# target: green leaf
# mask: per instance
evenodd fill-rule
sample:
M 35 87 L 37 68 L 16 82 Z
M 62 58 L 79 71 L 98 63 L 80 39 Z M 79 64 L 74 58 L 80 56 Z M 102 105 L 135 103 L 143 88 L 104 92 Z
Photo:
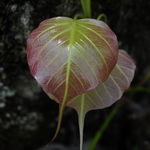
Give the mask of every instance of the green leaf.
M 27 42 L 27 58 L 31 73 L 42 87 L 45 92 L 53 99 L 60 104 L 59 116 L 57 129 L 54 137 L 56 137 L 60 127 L 62 118 L 62 114 L 64 110 L 66 103 L 75 97 L 83 93 L 85 93 L 95 88 L 106 80 L 113 69 L 117 61 L 118 53 L 118 44 L 117 39 L 115 35 L 107 25 L 101 21 L 98 21 L 94 19 L 85 19 L 75 20 L 70 18 L 64 17 L 56 17 L 44 21 L 40 24 L 38 28 L 33 31 L 30 35 Z
M 68 106 L 74 108 L 78 113 L 79 120 L 80 134 L 80 140 L 82 143 L 83 139 L 83 134 L 84 118 L 86 113 L 91 110 L 97 109 L 101 109 L 107 107 L 111 105 L 119 99 L 120 99 L 124 91 L 129 87 L 134 75 L 135 69 L 135 65 L 133 61 L 128 54 L 124 51 L 120 50 L 117 63 L 113 70 L 106 81 L 98 86 L 94 89 L 86 93 L 80 95 L 76 97 L 72 100 L 67 103 Z M 81 147 L 80 150 L 82 150 L 82 146 L 79 147 Z

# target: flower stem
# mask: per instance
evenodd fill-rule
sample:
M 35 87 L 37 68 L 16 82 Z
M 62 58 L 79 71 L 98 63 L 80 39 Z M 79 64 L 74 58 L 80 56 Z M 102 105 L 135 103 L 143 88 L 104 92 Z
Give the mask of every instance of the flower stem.
M 106 15 L 102 13 L 103 14 L 100 14 L 97 18 L 97 20 L 104 20 L 104 21 L 107 25 L 108 19 L 107 21 L 107 16 Z
M 91 0 L 81 0 L 82 9 L 83 9 L 84 18 L 91 18 Z

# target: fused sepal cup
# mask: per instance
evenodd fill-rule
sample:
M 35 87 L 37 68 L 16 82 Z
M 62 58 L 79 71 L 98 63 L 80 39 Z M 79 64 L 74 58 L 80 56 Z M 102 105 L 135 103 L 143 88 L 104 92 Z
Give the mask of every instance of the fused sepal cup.
M 104 22 L 93 19 L 81 19 L 77 20 L 66 17 L 56 17 L 43 21 L 29 36 L 27 43 L 27 58 L 31 73 L 49 97 L 59 103 L 60 105 L 58 124 L 55 136 L 55 138 L 60 128 L 62 117 L 63 112 L 65 106 L 69 106 L 73 108 L 78 112 L 80 129 L 81 141 L 80 149 L 82 149 L 83 126 L 85 113 L 90 110 L 104 108 L 112 104 L 121 97 L 124 90 L 128 88 L 133 77 L 135 69 L 135 65 L 130 57 L 126 52 L 119 51 L 118 46 L 118 42 L 115 34 Z M 131 69 L 129 63 L 131 63 Z M 122 81 L 119 79 L 122 78 Z

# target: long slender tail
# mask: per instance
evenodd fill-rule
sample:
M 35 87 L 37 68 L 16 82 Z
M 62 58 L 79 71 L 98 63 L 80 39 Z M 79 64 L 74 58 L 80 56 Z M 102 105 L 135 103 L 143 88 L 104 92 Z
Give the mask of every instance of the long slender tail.
M 63 102 L 62 104 L 60 104 L 59 110 L 58 121 L 55 133 L 51 141 L 54 141 L 56 138 L 60 130 L 60 126 L 61 128 L 63 114 L 65 105 Z

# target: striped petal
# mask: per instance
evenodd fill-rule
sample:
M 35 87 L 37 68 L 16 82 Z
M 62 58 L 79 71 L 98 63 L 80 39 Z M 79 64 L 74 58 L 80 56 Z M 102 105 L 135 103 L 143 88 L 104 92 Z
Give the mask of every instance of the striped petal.
M 49 19 L 41 23 L 38 28 L 34 30 L 31 34 L 28 39 L 27 46 L 27 55 L 28 61 L 30 68 L 32 74 L 38 82 L 43 88 L 46 93 L 58 102 L 67 101 L 78 95 L 88 91 L 95 88 L 99 84 L 105 81 L 114 67 L 116 63 L 118 55 L 118 45 L 117 40 L 115 35 L 107 25 L 101 21 L 99 21 L 92 19 L 85 19 L 75 20 L 70 18 L 64 17 L 58 17 Z
M 103 83 L 98 86 L 94 89 L 86 93 L 80 95 L 76 97 L 72 100 L 68 102 L 68 106 L 73 108 L 77 111 L 79 120 L 80 138 L 80 150 L 82 150 L 83 140 L 83 136 L 84 120 L 86 113 L 91 110 L 100 109 L 107 107 L 111 105 L 119 99 L 120 99 L 124 91 L 129 87 L 134 75 L 135 69 L 136 67 L 132 59 L 126 52 L 121 50 L 119 53 L 119 55 L 117 63 L 115 67 L 109 76 L 109 78 Z

